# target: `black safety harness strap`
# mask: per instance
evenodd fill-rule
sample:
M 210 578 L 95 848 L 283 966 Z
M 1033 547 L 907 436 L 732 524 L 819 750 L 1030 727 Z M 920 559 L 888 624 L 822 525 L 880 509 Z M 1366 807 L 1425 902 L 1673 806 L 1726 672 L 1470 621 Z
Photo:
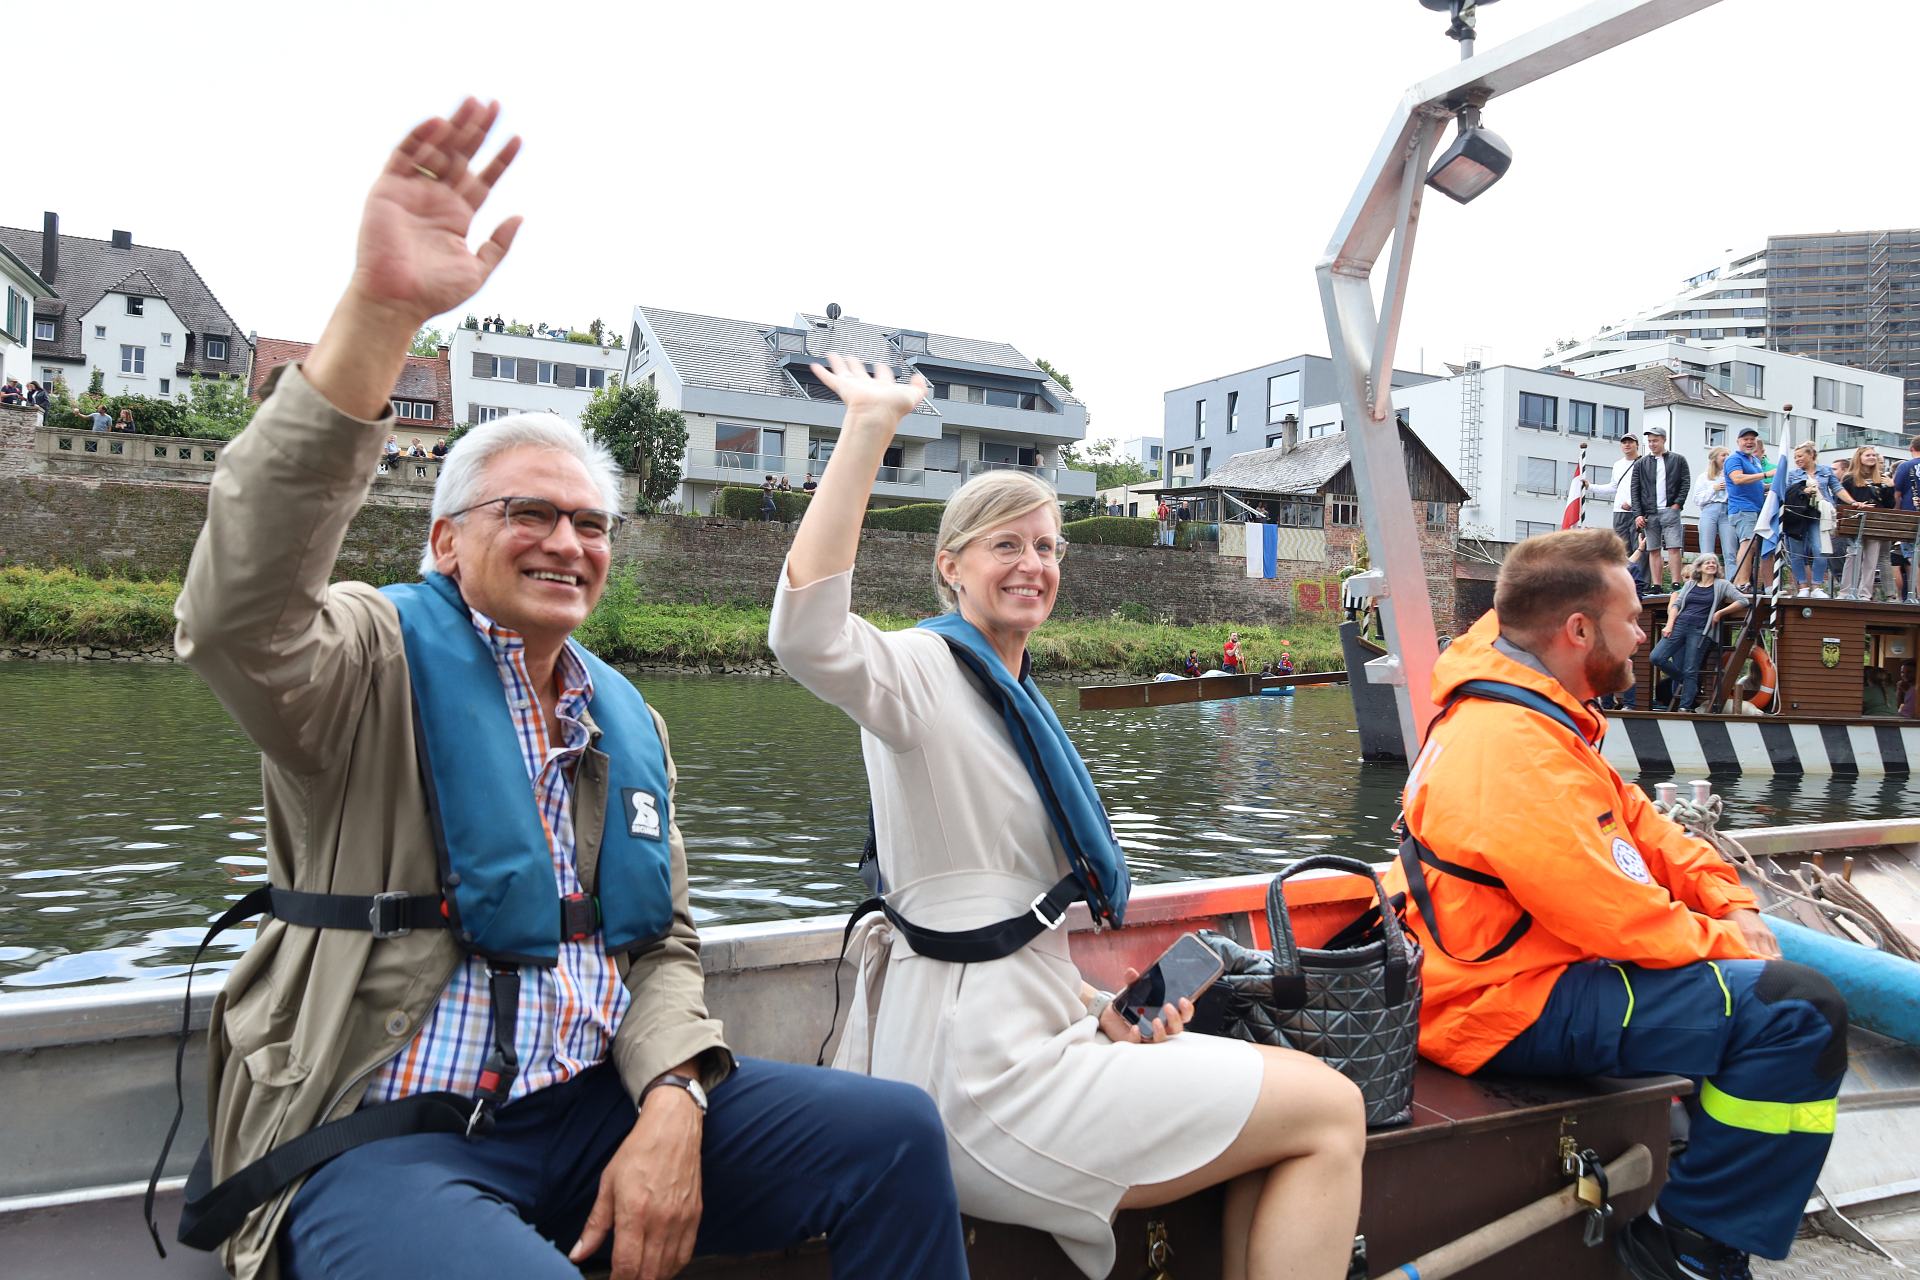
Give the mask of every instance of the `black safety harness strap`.
M 1399 848 L 1398 856 L 1410 893 L 1434 943 L 1447 956 L 1462 963 L 1479 964 L 1494 960 L 1511 950 L 1531 928 L 1534 918 L 1525 910 L 1495 945 L 1473 959 L 1463 959 L 1445 945 L 1425 875 L 1424 867 L 1485 887 L 1506 891 L 1506 883 L 1494 875 L 1442 859 L 1409 831 Z M 1594 748 L 1565 709 L 1536 691 L 1499 681 L 1477 680 L 1462 683 L 1436 718 L 1435 724 L 1461 702 L 1475 699 L 1503 702 L 1535 712 L 1566 728 L 1587 748 Z
M 520 976 L 517 965 L 488 962 L 493 1042 L 471 1096 L 445 1091 L 417 1094 L 363 1109 L 322 1124 L 278 1146 L 217 1185 L 213 1185 L 210 1143 L 202 1148 L 186 1184 L 179 1239 L 194 1249 L 212 1250 L 239 1229 L 248 1215 L 290 1183 L 335 1157 L 368 1142 L 420 1133 L 449 1132 L 476 1138 L 490 1131 L 520 1072 L 515 1047 Z M 264 913 L 296 926 L 369 932 L 376 940 L 404 936 L 414 930 L 451 927 L 442 896 L 393 892 L 370 895 L 313 893 L 268 886 L 253 890 L 222 914 L 207 931 L 189 964 L 175 1071 L 176 1109 L 146 1191 L 143 1207 L 148 1228 L 162 1259 L 167 1256 L 152 1212 L 158 1184 L 184 1114 L 184 1056 L 190 1032 L 191 986 L 195 968 L 214 939 L 242 920 Z M 587 893 L 561 898 L 560 936 L 578 942 L 600 926 L 597 900 Z

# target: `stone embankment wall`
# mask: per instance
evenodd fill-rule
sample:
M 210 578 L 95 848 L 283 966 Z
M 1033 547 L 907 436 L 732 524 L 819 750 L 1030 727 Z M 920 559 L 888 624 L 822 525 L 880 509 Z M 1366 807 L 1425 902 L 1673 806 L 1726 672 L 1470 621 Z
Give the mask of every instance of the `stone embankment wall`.
M 138 577 L 181 577 L 205 517 L 205 478 L 160 478 L 100 459 L 96 471 L 82 454 L 55 455 L 36 439 L 35 415 L 0 409 L 0 563 L 59 566 Z M 1130 605 L 1166 622 L 1277 622 L 1320 615 L 1325 606 L 1307 605 L 1292 576 L 1274 582 L 1247 578 L 1241 561 L 1202 551 L 1081 545 L 1074 546 L 1063 575 L 1057 611 L 1061 616 L 1104 617 Z M 719 519 L 656 517 L 629 522 L 616 544 L 616 572 L 635 574 L 644 598 L 653 602 L 770 605 L 794 527 Z M 350 525 L 336 576 L 383 582 L 412 579 L 429 522 L 417 493 L 386 493 L 383 480 Z M 931 581 L 934 535 L 875 530 L 863 533 L 853 601 L 857 610 L 921 616 L 938 608 Z M 1435 581 L 1450 599 L 1451 579 Z

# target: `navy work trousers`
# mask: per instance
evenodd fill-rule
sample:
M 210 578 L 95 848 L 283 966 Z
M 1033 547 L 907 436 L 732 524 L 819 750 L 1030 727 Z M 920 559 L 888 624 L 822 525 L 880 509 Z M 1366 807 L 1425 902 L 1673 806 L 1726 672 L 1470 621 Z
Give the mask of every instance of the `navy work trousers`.
M 494 1132 L 476 1141 L 448 1133 L 384 1139 L 350 1151 L 320 1168 L 294 1197 L 281 1238 L 281 1260 L 293 1280 L 356 1280 L 398 1276 L 577 1280 L 579 1271 L 564 1255 L 577 1240 L 596 1197 L 601 1172 L 632 1128 L 635 1110 L 614 1068 L 606 1063 L 501 1108 Z M 736 1071 L 713 1092 L 702 1147 L 703 1210 L 695 1254 L 739 1254 L 781 1248 L 820 1235 L 827 1236 L 834 1274 L 851 1280 L 907 1277 L 964 1278 L 967 1268 L 944 1131 L 930 1097 L 911 1086 L 833 1070 L 742 1058 Z
M 1846 1066 L 1846 1009 L 1832 983 L 1817 971 L 1787 961 L 1704 961 L 1665 971 L 1599 961 L 1572 965 L 1556 984 L 1541 1018 L 1487 1063 L 1487 1072 L 1524 1075 L 1682 1075 L 1695 1079 L 1696 1091 L 1687 1101 L 1691 1121 L 1687 1149 L 1673 1160 L 1658 1204 L 1662 1215 L 1746 1253 L 1785 1259 L 1832 1139 L 1836 1098 Z

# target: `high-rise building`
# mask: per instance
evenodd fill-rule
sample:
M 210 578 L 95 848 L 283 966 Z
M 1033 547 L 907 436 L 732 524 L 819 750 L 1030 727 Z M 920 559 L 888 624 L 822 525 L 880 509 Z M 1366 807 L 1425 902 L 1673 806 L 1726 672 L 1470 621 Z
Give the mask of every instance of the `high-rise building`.
M 1920 433 L 1920 227 L 1845 233 L 1770 236 L 1764 249 L 1741 251 L 1687 280 L 1675 295 L 1583 340 L 1558 343 L 1545 355 L 1549 368 L 1582 371 L 1617 362 L 1606 359 L 1633 345 L 1655 340 L 1707 345 L 1747 345 L 1812 357 L 1829 364 L 1891 375 L 1904 379 L 1901 431 Z
M 1768 237 L 1767 345 L 1773 349 L 1904 378 L 1904 421 L 1906 431 L 1920 430 L 1920 227 L 1850 233 Z

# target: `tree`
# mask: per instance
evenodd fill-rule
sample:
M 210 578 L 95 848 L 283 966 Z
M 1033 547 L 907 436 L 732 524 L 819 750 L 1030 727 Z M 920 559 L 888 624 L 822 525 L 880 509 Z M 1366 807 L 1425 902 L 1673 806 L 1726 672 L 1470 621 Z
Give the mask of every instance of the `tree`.
M 604 323 L 600 318 L 596 317 L 589 326 L 587 331 L 591 336 L 596 345 L 604 345 L 603 337 Z
M 450 342 L 447 335 L 437 328 L 422 326 L 415 334 L 410 345 L 409 354 L 418 357 L 437 357 L 439 345 Z
M 688 437 L 683 414 L 660 407 L 657 387 L 647 382 L 625 385 L 611 379 L 594 396 L 581 418 L 581 428 L 608 448 L 618 464 L 638 478 L 640 488 L 635 510 L 646 515 L 671 498 L 681 478 L 681 465 Z
M 1036 360 L 1037 366 L 1069 393 L 1074 389 L 1069 376 L 1053 367 L 1044 357 Z
M 230 440 L 248 425 L 258 405 L 247 392 L 242 380 L 194 375 L 189 378 L 189 389 L 184 397 L 185 417 L 184 432 L 192 437 L 203 439 Z
M 1117 442 L 1109 438 L 1062 447 L 1061 454 L 1063 464 L 1076 469 L 1094 471 L 1096 478 L 1096 488 L 1101 490 L 1153 480 L 1157 477 L 1137 460 L 1121 455 Z

